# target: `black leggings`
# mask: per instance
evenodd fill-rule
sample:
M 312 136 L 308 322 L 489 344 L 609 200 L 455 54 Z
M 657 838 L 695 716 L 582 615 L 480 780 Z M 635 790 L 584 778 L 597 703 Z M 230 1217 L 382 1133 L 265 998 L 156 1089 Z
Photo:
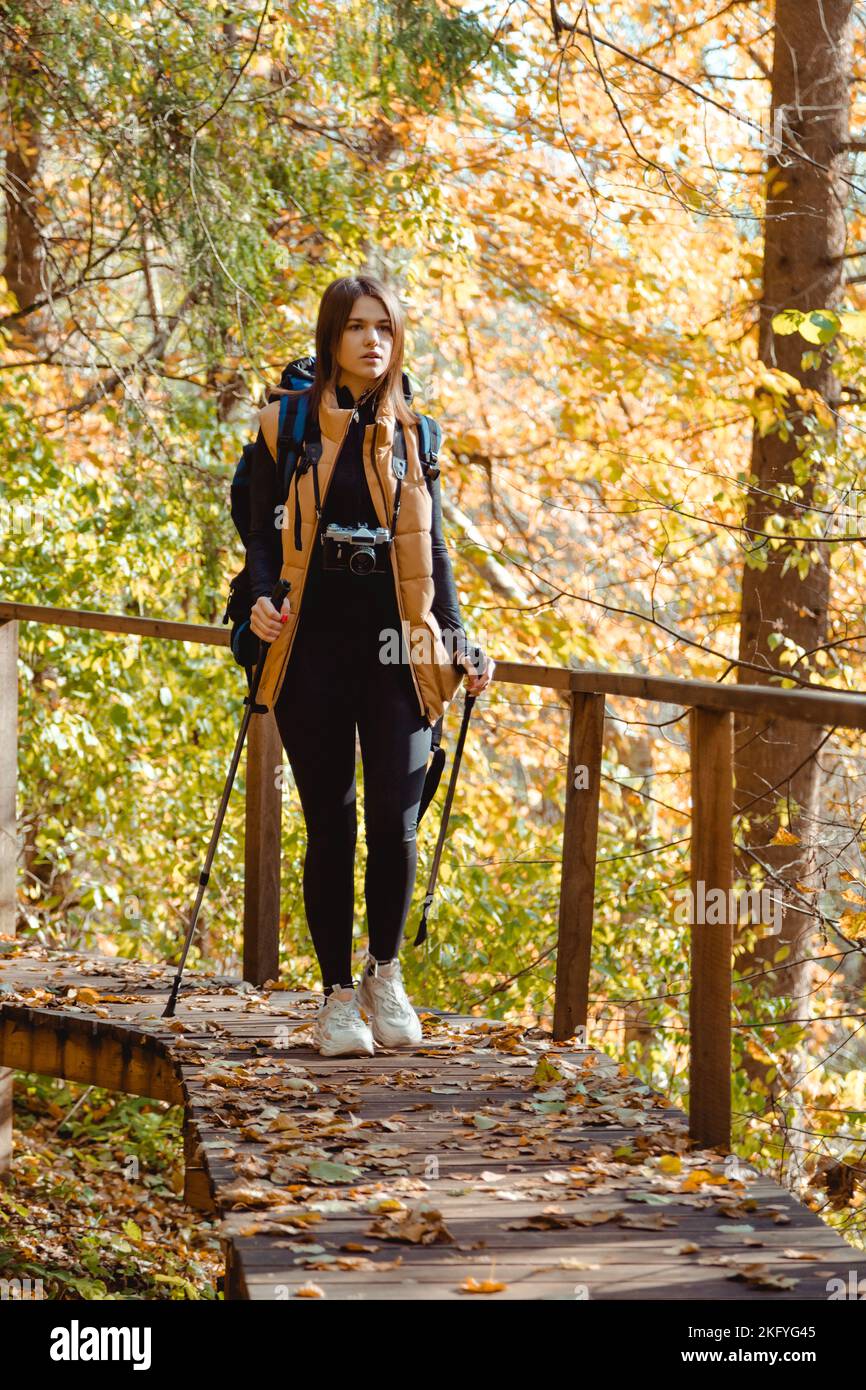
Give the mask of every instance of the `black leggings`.
M 398 954 L 412 897 L 417 867 L 417 819 L 433 732 L 420 708 L 408 663 L 385 664 L 380 659 L 379 628 L 388 625 L 382 603 L 372 605 L 362 598 L 348 597 L 338 619 L 323 624 L 315 611 L 302 611 L 287 670 L 274 713 L 299 794 L 308 835 L 302 884 L 306 917 L 325 987 L 352 984 L 352 934 L 354 915 L 354 863 L 357 835 L 356 778 L 356 725 L 363 764 L 365 834 L 367 849 L 365 891 L 370 953 L 378 960 L 389 960 Z

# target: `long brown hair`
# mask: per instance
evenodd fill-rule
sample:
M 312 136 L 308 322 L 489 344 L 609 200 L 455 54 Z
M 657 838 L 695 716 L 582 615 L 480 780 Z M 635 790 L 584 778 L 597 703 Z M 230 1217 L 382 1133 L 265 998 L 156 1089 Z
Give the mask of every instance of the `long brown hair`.
M 308 409 L 312 418 L 316 419 L 324 390 L 329 384 L 336 392 L 338 372 L 337 355 L 342 336 L 356 300 L 367 294 L 381 302 L 389 318 L 392 334 L 392 349 L 390 361 L 382 380 L 374 393 L 377 407 L 389 399 L 396 417 L 403 425 L 412 425 L 419 417 L 405 399 L 402 380 L 405 333 L 405 313 L 399 298 L 390 288 L 373 276 L 345 276 L 332 281 L 323 293 L 319 308 L 316 327 L 316 366 Z

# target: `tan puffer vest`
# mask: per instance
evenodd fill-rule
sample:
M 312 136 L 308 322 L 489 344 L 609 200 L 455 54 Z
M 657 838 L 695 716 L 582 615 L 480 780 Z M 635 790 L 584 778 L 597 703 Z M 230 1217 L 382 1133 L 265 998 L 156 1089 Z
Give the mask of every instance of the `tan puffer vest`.
M 403 656 L 407 656 L 421 711 L 431 725 L 444 713 L 466 674 L 453 665 L 432 609 L 435 591 L 431 547 L 432 501 L 420 462 L 416 430 L 404 427 L 406 471 L 402 481 L 398 518 L 390 552 L 403 631 Z M 257 694 L 257 703 L 270 710 L 277 701 L 286 673 L 298 623 L 317 524 L 312 467 L 292 480 L 282 520 L 282 564 L 280 577 L 292 583 L 289 598 L 291 613 L 279 637 L 270 645 Z M 390 400 L 380 406 L 375 422 L 365 427 L 362 450 L 366 478 L 380 526 L 391 526 L 397 482 L 391 464 L 396 417 Z M 323 509 L 331 477 L 354 411 L 337 405 L 335 389 L 326 387 L 319 409 L 322 453 L 317 466 L 321 504 Z M 270 451 L 276 461 L 279 402 L 272 402 L 259 413 L 261 428 Z M 301 514 L 301 550 L 295 548 L 296 484 Z

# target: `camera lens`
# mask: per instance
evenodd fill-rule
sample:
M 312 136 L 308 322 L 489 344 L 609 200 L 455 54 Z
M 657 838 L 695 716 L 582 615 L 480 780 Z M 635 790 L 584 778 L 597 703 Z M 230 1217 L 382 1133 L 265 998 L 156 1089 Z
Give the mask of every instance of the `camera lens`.
M 369 574 L 375 568 L 375 556 L 373 550 L 367 547 L 355 548 L 349 560 L 349 566 L 352 572 L 361 575 Z

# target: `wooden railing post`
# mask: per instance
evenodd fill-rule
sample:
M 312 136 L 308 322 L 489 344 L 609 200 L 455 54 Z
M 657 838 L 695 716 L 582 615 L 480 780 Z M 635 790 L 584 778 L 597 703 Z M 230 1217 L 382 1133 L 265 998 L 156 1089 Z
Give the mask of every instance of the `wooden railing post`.
M 16 813 L 18 718 L 18 621 L 0 622 L 0 933 L 14 936 L 17 918 L 16 876 L 17 872 L 17 836 Z
M 604 695 L 572 692 L 564 824 L 553 1030 L 554 1039 L 561 1041 L 574 1035 L 578 1027 L 587 1025 L 594 899 L 597 835 L 605 700 Z
M 689 1001 L 690 1036 L 689 1133 L 697 1146 L 730 1148 L 731 1134 L 732 954 L 733 926 L 730 910 L 732 881 L 733 745 L 731 712 L 692 707 L 690 717 L 692 819 L 691 824 L 691 971 Z
M 13 1081 L 14 1073 L 11 1068 L 0 1067 L 0 1180 L 7 1180 L 11 1174 L 13 1149 Z
M 279 976 L 279 934 L 282 796 L 279 773 L 282 766 L 282 745 L 272 709 L 266 714 L 252 714 L 246 747 L 245 860 L 243 950 L 243 978 L 256 985 Z

